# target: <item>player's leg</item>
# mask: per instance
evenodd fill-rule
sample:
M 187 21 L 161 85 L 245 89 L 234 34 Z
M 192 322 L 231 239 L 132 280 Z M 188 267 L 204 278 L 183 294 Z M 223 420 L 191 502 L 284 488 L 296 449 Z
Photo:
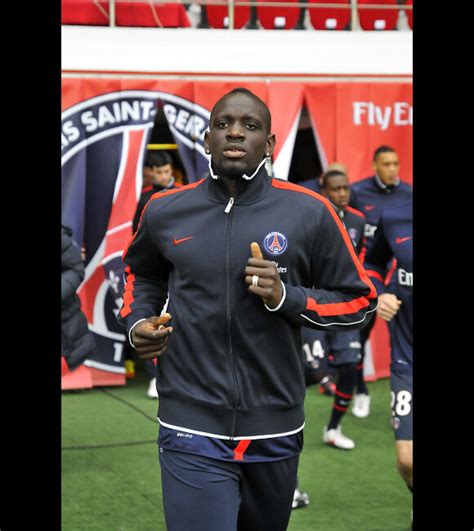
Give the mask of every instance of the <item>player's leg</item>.
M 238 531 L 286 531 L 291 513 L 293 496 L 295 489 L 299 455 L 294 457 L 277 461 L 242 464 L 242 471 L 241 504 L 238 519 Z
M 334 396 L 335 385 L 329 373 L 330 368 L 327 357 L 325 353 L 325 342 L 326 332 L 302 327 L 303 352 L 306 386 L 320 383 L 320 392 L 330 396 Z
M 356 393 L 354 397 L 352 412 L 355 416 L 362 418 L 368 416 L 370 412 L 370 395 L 364 379 L 363 369 L 366 349 L 366 344 L 369 338 L 370 333 L 375 323 L 376 318 L 374 312 L 367 325 L 359 331 L 361 347 L 361 357 L 357 366 L 356 379 Z
M 353 449 L 355 445 L 354 441 L 346 436 L 342 432 L 341 423 L 351 402 L 356 376 L 356 364 L 343 364 L 338 367 L 338 381 L 334 399 L 333 407 L 328 425 L 324 428 L 323 435 L 323 440 L 325 443 L 340 449 L 349 450 Z
M 319 390 L 322 395 L 334 397 L 337 384 L 337 372 L 332 365 L 328 363 L 328 368 L 325 375 L 321 381 Z
M 313 384 L 320 383 L 328 371 L 328 363 L 325 354 L 324 343 L 324 339 L 326 332 L 324 332 L 303 327 L 301 330 L 302 334 L 302 345 L 304 365 L 305 375 L 305 382 L 307 387 Z
M 237 527 L 237 522 L 240 500 L 240 468 L 238 464 L 186 453 L 160 449 L 159 455 L 161 471 L 163 503 L 167 530 L 172 531 L 190 530 L 195 531 L 235 531 Z
M 349 450 L 355 447 L 354 441 L 347 437 L 342 433 L 341 424 L 343 418 L 351 403 L 356 379 L 356 370 L 357 364 L 361 356 L 360 351 L 360 346 L 359 335 L 357 331 L 349 332 L 336 332 L 330 333 L 330 339 L 329 343 L 331 351 L 330 359 L 333 366 L 337 369 L 338 375 L 337 384 L 332 411 L 328 425 L 324 428 L 323 435 L 323 440 L 325 443 L 341 449 Z
M 412 491 L 413 483 L 413 440 L 396 440 L 397 468 L 402 478 L 406 483 L 408 488 Z
M 357 379 L 356 394 L 368 394 L 368 390 L 363 377 L 363 365 L 365 357 L 365 347 L 376 320 L 374 313 L 374 317 L 372 317 L 366 326 L 365 326 L 359 331 L 360 335 L 361 351 L 361 360 L 359 364 L 358 363 Z
M 396 440 L 397 466 L 398 471 L 410 490 L 412 490 L 413 480 L 413 400 L 412 373 L 397 373 L 392 371 L 390 376 L 391 386 L 391 396 L 392 424 Z

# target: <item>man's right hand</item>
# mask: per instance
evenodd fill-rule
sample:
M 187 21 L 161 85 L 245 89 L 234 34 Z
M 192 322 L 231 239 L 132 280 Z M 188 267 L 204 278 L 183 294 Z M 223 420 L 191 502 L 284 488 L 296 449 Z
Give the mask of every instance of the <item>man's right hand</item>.
M 385 293 L 378 296 L 378 307 L 376 311 L 377 315 L 388 322 L 395 316 L 399 309 L 402 302 L 393 294 L 389 293 Z
M 171 318 L 171 314 L 165 313 L 158 317 L 154 316 L 138 323 L 132 330 L 132 341 L 136 352 L 139 358 L 146 360 L 160 357 L 166 350 L 169 337 L 173 331 L 173 327 L 166 327 L 165 325 Z

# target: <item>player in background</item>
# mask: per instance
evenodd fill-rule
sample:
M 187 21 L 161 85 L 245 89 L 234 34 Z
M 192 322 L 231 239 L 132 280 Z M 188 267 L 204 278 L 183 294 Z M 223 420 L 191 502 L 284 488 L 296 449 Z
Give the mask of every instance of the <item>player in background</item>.
M 376 314 L 389 323 L 391 350 L 391 363 L 390 370 L 392 421 L 396 442 L 397 466 L 399 473 L 412 493 L 413 483 L 413 365 L 412 330 L 413 251 L 413 204 L 411 200 L 404 204 L 384 211 L 379 222 L 373 243 L 366 256 L 366 270 L 376 287 L 380 299 Z M 394 293 L 388 293 L 384 280 L 388 271 L 387 265 L 393 256 L 398 264 L 393 278 Z
M 311 384 L 320 383 L 319 389 L 320 393 L 332 397 L 335 395 L 336 385 L 334 378 L 336 372 L 334 368 L 328 365 L 328 359 L 319 353 L 323 352 L 320 341 L 316 339 L 311 346 L 305 343 L 307 359 L 307 368 L 311 371 L 310 367 L 316 363 L 318 365 L 315 373 L 309 376 L 309 380 Z M 318 193 L 321 193 L 321 181 L 323 173 L 318 178 L 301 181 L 298 184 L 306 187 Z M 326 172 L 333 170 L 338 170 L 347 175 L 347 167 L 342 163 L 336 161 L 331 163 L 327 167 Z M 318 375 L 323 374 L 322 379 Z
M 305 380 L 307 386 L 323 382 L 329 373 L 331 367 L 338 374 L 333 409 L 328 423 L 323 432 L 323 441 L 327 444 L 340 449 L 349 450 L 355 447 L 354 441 L 343 434 L 341 428 L 341 422 L 350 404 L 356 382 L 357 368 L 361 358 L 360 331 L 343 332 L 328 332 L 302 327 Z M 344 224 L 353 243 L 360 261 L 363 265 L 365 250 L 365 240 L 364 236 L 365 216 L 360 212 L 349 206 L 350 192 L 350 185 L 346 174 L 342 170 L 334 169 L 325 172 L 321 178 L 321 193 L 328 198 L 336 212 Z M 310 502 L 308 494 L 300 490 L 298 482 L 293 499 L 293 509 L 307 506 Z
M 328 362 L 337 371 L 337 382 L 332 412 L 328 424 L 323 433 L 323 441 L 327 444 L 342 449 L 349 450 L 355 447 L 354 441 L 344 435 L 341 430 L 341 422 L 351 402 L 356 381 L 357 367 L 361 357 L 360 331 L 339 331 L 329 332 L 303 327 L 302 332 L 306 361 L 310 361 L 308 354 L 320 363 L 316 371 L 312 360 L 312 365 L 307 362 L 307 383 L 316 374 L 319 378 L 324 370 L 324 357 L 327 357 Z M 321 180 L 321 193 L 328 198 L 337 214 L 344 224 L 353 243 L 360 261 L 364 262 L 365 245 L 364 230 L 366 219 L 362 213 L 349 206 L 351 192 L 348 178 L 346 174 L 339 170 L 331 170 L 324 173 Z
M 393 208 L 405 203 L 412 198 L 412 186 L 400 180 L 399 173 L 400 162 L 397 152 L 392 147 L 381 145 L 374 152 L 372 166 L 375 174 L 362 180 L 352 183 L 350 205 L 363 213 L 366 217 L 365 235 L 367 252 L 369 251 L 377 229 L 377 225 L 383 212 L 387 208 Z M 358 417 L 367 417 L 370 412 L 370 396 L 363 375 L 363 370 L 365 351 L 365 346 L 375 322 L 375 315 L 360 332 L 361 338 L 361 352 L 362 356 L 357 373 L 357 386 L 352 413 Z M 392 262 L 391 266 L 396 267 Z
M 320 386 L 319 390 L 321 394 L 334 397 L 336 389 L 336 384 L 334 379 L 337 375 L 337 371 L 334 366 L 328 364 L 327 358 L 323 356 L 321 363 L 321 369 L 326 369 L 326 373 L 320 382 Z M 348 176 L 347 166 L 342 163 L 336 161 L 329 164 L 326 170 L 326 174 L 331 171 L 336 170 Z M 320 177 L 319 181 L 319 186 L 318 193 L 321 193 L 321 184 L 324 173 Z

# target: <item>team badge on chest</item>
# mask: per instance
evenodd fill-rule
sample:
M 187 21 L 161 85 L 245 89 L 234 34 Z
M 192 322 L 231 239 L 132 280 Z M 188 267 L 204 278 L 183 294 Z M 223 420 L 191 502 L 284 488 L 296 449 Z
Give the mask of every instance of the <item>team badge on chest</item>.
M 279 232 L 274 231 L 266 235 L 263 241 L 263 245 L 265 250 L 272 255 L 277 256 L 283 254 L 286 250 L 288 246 L 288 241 L 285 235 Z

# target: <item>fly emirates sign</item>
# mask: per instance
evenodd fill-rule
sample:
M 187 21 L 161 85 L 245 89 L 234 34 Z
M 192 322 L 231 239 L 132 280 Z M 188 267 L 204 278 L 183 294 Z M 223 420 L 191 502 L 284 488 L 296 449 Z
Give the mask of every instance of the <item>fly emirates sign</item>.
M 352 106 L 353 123 L 357 126 L 365 125 L 374 126 L 378 126 L 383 132 L 392 126 L 402 126 L 413 125 L 413 107 L 407 102 L 397 101 L 390 105 L 384 106 L 379 106 L 369 101 L 353 101 Z

